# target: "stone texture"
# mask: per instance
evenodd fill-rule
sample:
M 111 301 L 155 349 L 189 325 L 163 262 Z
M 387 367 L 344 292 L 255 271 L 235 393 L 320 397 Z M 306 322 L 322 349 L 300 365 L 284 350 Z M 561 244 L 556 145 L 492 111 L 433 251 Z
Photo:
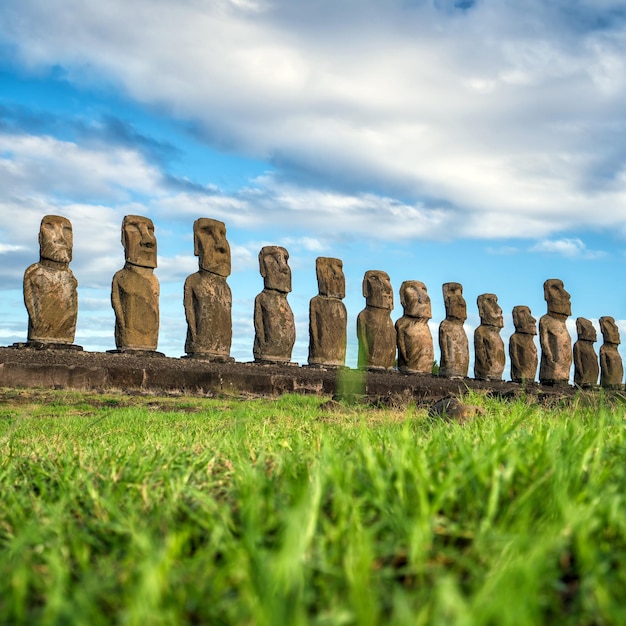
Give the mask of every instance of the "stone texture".
M 194 254 L 199 257 L 199 271 L 187 277 L 184 287 L 184 306 L 188 329 L 185 345 L 185 352 L 191 357 L 217 361 L 231 361 L 230 352 L 232 341 L 232 294 L 226 280 L 231 271 L 231 262 L 230 247 L 226 237 L 226 228 L 223 222 L 207 218 L 199 218 L 194 223 Z
M 540 318 L 539 327 L 539 333 L 541 349 L 541 357 L 539 379 L 542 384 L 552 385 L 568 384 L 572 362 L 572 349 L 571 338 L 566 327 L 567 317 L 571 315 L 571 308 L 570 295 L 565 289 L 562 281 L 558 279 L 547 279 L 544 284 L 544 297 L 547 303 L 547 314 Z
M 73 239 L 72 226 L 67 218 L 54 215 L 47 215 L 42 218 L 39 232 L 40 260 L 25 270 L 23 285 L 24 302 L 28 312 L 28 344 L 35 343 L 61 347 L 65 344 L 73 344 L 75 335 L 78 307 L 77 282 L 69 266 L 72 257 Z
M 597 333 L 591 321 L 585 318 L 579 317 L 576 321 L 576 325 L 578 338 L 573 347 L 574 373 L 574 383 L 579 386 L 585 388 L 596 386 L 598 382 L 599 370 L 598 356 L 595 351 L 593 343 L 597 341 Z
M 455 397 L 447 397 L 438 401 L 431 406 L 428 412 L 429 416 L 434 417 L 440 417 L 452 421 L 456 421 L 462 424 L 467 422 L 473 418 L 485 415 L 485 410 L 481 407 L 474 405 L 465 404 Z
M 466 308 L 466 303 L 463 297 L 462 284 L 453 282 L 443 284 L 442 288 L 446 313 L 446 317 L 439 326 L 439 343 L 441 355 L 439 372 L 439 376 L 450 378 L 460 378 L 467 377 L 469 365 L 469 345 L 467 336 L 464 329 L 463 324 L 467 317 Z
M 365 272 L 362 286 L 363 294 L 366 300 L 366 308 L 359 313 L 357 320 L 358 360 L 358 367 L 368 369 L 390 369 L 394 367 L 396 352 L 396 331 L 390 315 L 393 305 L 393 292 L 389 276 L 386 272 L 377 270 L 370 270 Z
M 122 242 L 125 253 L 125 266 L 114 275 L 112 283 L 111 301 L 115 314 L 115 340 L 117 349 L 121 351 L 137 350 L 142 351 L 155 351 L 158 343 L 159 317 L 159 283 L 153 271 L 157 264 L 157 247 L 152 220 L 142 216 L 126 215 L 122 224 Z
M 622 389 L 624 373 L 622 358 L 618 351 L 618 347 L 620 343 L 620 337 L 618 328 L 613 317 L 607 316 L 602 316 L 599 321 L 604 342 L 600 349 L 600 367 L 601 373 L 600 384 L 603 388 L 610 389 Z
M 345 278 L 343 272 L 343 264 L 340 259 L 324 257 L 319 257 L 315 260 L 319 294 L 311 299 L 309 309 L 309 350 L 308 361 L 309 365 L 329 366 L 336 367 L 345 365 L 347 340 L 347 310 L 342 300 L 345 296 Z
M 400 300 L 403 307 L 404 315 L 396 321 L 395 327 L 396 331 L 398 356 L 398 369 L 405 373 L 414 373 L 431 374 L 434 361 L 434 354 L 433 339 L 428 324 L 432 316 L 431 303 L 425 284 L 419 281 L 403 281 L 400 290 Z
M 537 373 L 538 361 L 538 353 L 534 338 L 537 334 L 536 321 L 528 306 L 518 305 L 513 308 L 512 314 L 515 331 L 510 337 L 509 346 L 509 354 L 511 365 L 511 380 L 516 383 L 533 382 Z
M 474 378 L 481 380 L 501 380 L 505 365 L 505 352 L 503 340 L 500 336 L 500 332 L 504 325 L 502 311 L 498 303 L 496 294 L 487 294 L 478 295 L 477 302 L 481 323 L 474 333 L 475 362 L 474 367 Z
M 287 363 L 291 361 L 291 356 L 296 337 L 294 316 L 286 296 L 291 290 L 291 271 L 288 264 L 289 254 L 285 248 L 277 246 L 264 246 L 259 253 L 260 272 L 264 280 L 264 290 L 255 298 L 254 317 L 255 335 L 253 351 L 255 361 L 261 363 Z

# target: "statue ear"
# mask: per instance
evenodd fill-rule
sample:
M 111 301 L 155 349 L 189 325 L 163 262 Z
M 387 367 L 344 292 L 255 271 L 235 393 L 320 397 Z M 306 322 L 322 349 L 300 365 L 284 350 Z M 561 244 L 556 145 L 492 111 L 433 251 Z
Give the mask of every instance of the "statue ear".
M 259 268 L 261 276 L 264 278 L 267 276 L 267 270 L 265 260 L 265 256 L 261 250 L 258 257 L 259 259 Z
M 194 229 L 194 254 L 195 256 L 199 256 L 199 250 L 198 239 L 199 239 L 196 231 Z

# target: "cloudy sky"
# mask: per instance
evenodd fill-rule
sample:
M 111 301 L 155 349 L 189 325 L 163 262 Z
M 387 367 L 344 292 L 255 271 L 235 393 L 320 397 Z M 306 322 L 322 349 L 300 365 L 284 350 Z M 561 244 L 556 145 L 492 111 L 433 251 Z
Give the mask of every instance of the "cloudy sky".
M 261 245 L 279 244 L 289 248 L 294 284 L 290 299 L 297 321 L 296 361 L 306 362 L 308 301 L 316 294 L 315 257 L 334 256 L 344 259 L 349 317 L 349 364 L 355 365 L 355 317 L 364 306 L 360 281 L 368 268 L 388 271 L 396 293 L 404 279 L 425 281 L 433 302 L 433 331 L 444 316 L 441 283 L 462 282 L 468 306 L 468 333 L 478 324 L 476 296 L 495 292 L 505 313 L 504 338 L 512 332 L 511 307 L 528 304 L 537 318 L 545 312 L 542 284 L 546 278 L 561 278 L 572 295 L 573 318 L 608 315 L 626 321 L 626 26 L 626 2 L 613 0 L 87 0 L 3 0 L 0 11 L 0 344 L 25 340 L 27 323 L 21 288 L 24 269 L 38 258 L 37 236 L 40 219 L 47 213 L 65 215 L 73 222 L 75 241 L 73 270 L 79 282 L 79 315 L 76 341 L 90 351 L 114 348 L 110 280 L 124 262 L 119 229 L 124 214 L 144 214 L 154 219 L 158 241 L 162 320 L 159 348 L 170 356 L 182 355 L 186 327 L 182 302 L 183 279 L 198 268 L 192 244 L 192 221 L 201 216 L 224 220 L 233 252 L 233 354 L 239 361 L 252 358 L 254 296 L 263 288 L 256 258 Z M 403 313 L 397 296 L 393 319 Z

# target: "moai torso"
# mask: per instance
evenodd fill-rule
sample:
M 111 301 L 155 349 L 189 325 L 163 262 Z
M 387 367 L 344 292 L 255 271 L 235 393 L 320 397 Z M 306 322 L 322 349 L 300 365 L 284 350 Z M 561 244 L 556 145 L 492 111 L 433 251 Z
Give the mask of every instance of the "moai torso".
M 469 365 L 469 343 L 463 324 L 466 318 L 466 304 L 462 294 L 462 286 L 458 283 L 445 283 L 443 286 L 444 302 L 446 310 L 446 317 L 439 326 L 439 343 L 441 355 L 439 371 L 439 376 L 451 378 L 467 377 Z
M 600 384 L 603 388 L 610 389 L 623 389 L 624 370 L 623 365 L 622 358 L 618 350 L 620 342 L 619 330 L 613 317 L 604 316 L 599 319 L 604 342 L 600 349 L 600 367 L 601 373 Z
M 434 361 L 434 353 L 433 340 L 428 324 L 432 316 L 430 299 L 427 293 L 426 287 L 421 281 L 405 281 L 400 288 L 401 303 L 404 309 L 404 315 L 395 322 L 398 356 L 398 369 L 405 373 L 431 373 Z
M 541 357 L 539 379 L 542 384 L 567 384 L 569 378 L 572 361 L 572 348 L 571 339 L 566 326 L 566 319 L 571 313 L 570 295 L 565 291 L 562 281 L 555 279 L 550 279 L 544 282 L 544 295 L 548 305 L 548 313 L 540 318 L 539 331 L 541 350 Z
M 366 299 L 366 308 L 360 312 L 357 319 L 358 359 L 358 367 L 369 369 L 390 369 L 394 367 L 396 352 L 396 331 L 390 315 L 393 308 L 393 293 L 389 277 L 384 271 L 370 270 L 365 273 L 363 284 L 363 294 Z
M 495 294 L 482 294 L 478 299 L 478 305 L 481 321 L 481 325 L 475 330 L 474 337 L 475 358 L 474 371 L 474 378 L 481 380 L 501 380 L 505 364 L 505 358 L 504 343 L 500 336 L 500 332 L 503 326 L 502 311 L 497 302 Z
M 518 383 L 533 382 L 537 373 L 538 359 L 538 354 L 534 339 L 537 333 L 536 326 L 536 320 L 532 315 L 529 307 L 520 305 L 513 308 L 513 319 L 515 331 L 511 336 L 509 342 L 509 354 L 511 365 L 511 380 Z
M 581 387 L 592 387 L 596 386 L 598 382 L 599 370 L 598 356 L 595 351 L 593 344 L 597 339 L 597 334 L 591 322 L 584 318 L 578 318 L 576 322 L 577 328 L 578 338 L 573 347 L 574 375 L 574 383 Z
M 316 268 L 319 294 L 311 299 L 309 307 L 309 348 L 308 363 L 312 365 L 345 366 L 347 339 L 347 310 L 342 300 L 345 295 L 345 280 L 343 272 L 343 265 L 340 259 L 321 257 L 316 258 Z

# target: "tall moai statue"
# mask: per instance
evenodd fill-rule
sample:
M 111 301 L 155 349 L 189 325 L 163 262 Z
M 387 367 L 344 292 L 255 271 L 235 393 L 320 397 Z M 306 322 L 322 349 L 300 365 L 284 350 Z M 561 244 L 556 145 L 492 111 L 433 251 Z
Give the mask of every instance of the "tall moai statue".
M 536 321 L 528 306 L 518 305 L 513 308 L 512 314 L 515 331 L 511 336 L 509 342 L 509 352 L 511 367 L 511 381 L 518 383 L 533 382 L 537 373 L 538 361 L 538 353 L 534 338 L 537 334 Z
M 573 347 L 574 373 L 574 382 L 577 386 L 585 388 L 595 387 L 598 383 L 599 369 L 598 356 L 595 351 L 593 343 L 597 341 L 597 333 L 591 321 L 585 318 L 580 317 L 576 319 L 577 339 Z
M 610 389 L 623 389 L 623 382 L 624 372 L 622 359 L 617 347 L 620 343 L 619 330 L 613 317 L 607 316 L 602 316 L 599 321 L 601 330 L 603 337 L 603 344 L 600 348 L 600 372 L 601 370 L 600 384 L 603 388 Z
M 122 221 L 121 240 L 125 254 L 125 266 L 115 274 L 112 281 L 111 301 L 115 316 L 115 340 L 118 351 L 155 352 L 158 342 L 159 320 L 159 282 L 153 271 L 157 266 L 157 244 L 152 220 L 144 216 L 126 215 Z
M 541 355 L 539 379 L 542 384 L 553 385 L 568 384 L 572 362 L 572 349 L 571 338 L 567 330 L 566 321 L 571 314 L 570 294 L 565 290 L 563 283 L 560 279 L 549 279 L 544 282 L 544 297 L 547 303 L 547 313 L 540 318 L 539 325 L 539 333 L 541 349 Z
M 259 260 L 260 272 L 264 280 L 264 290 L 255 298 L 254 315 L 255 334 L 253 352 L 255 361 L 261 363 L 289 363 L 296 337 L 294 316 L 286 297 L 292 288 L 291 271 L 288 264 L 289 254 L 285 248 L 277 246 L 264 246 L 259 253 Z
M 363 294 L 366 300 L 366 308 L 359 313 L 357 320 L 358 358 L 358 367 L 366 369 L 390 369 L 394 367 L 396 352 L 396 333 L 394 325 L 391 319 L 391 311 L 393 307 L 393 292 L 389 276 L 386 272 L 377 270 L 369 270 L 365 272 L 362 286 Z
M 48 347 L 82 349 L 74 344 L 78 308 L 77 289 L 77 281 L 68 265 L 72 259 L 73 241 L 72 225 L 67 218 L 54 215 L 45 215 L 41 222 L 39 234 L 40 260 L 27 268 L 24 275 L 23 288 L 24 302 L 29 314 L 27 344 L 15 344 L 19 347 Z
M 474 333 L 474 346 L 475 352 L 474 377 L 479 380 L 501 380 L 505 365 L 505 353 L 503 340 L 500 336 L 500 332 L 504 325 L 502 310 L 498 303 L 496 294 L 487 293 L 478 296 L 477 302 L 481 323 Z
M 232 293 L 226 279 L 231 274 L 231 260 L 230 247 L 226 237 L 226 228 L 223 222 L 208 218 L 200 218 L 194 221 L 194 255 L 198 257 L 199 271 L 187 277 L 184 286 L 184 307 L 188 327 L 185 345 L 185 353 L 190 357 L 219 362 L 232 362 L 230 355 L 232 339 Z
M 428 326 L 428 322 L 432 317 L 431 303 L 426 286 L 423 282 L 412 280 L 403 282 L 400 288 L 400 300 L 403 307 L 404 315 L 396 321 L 395 327 L 397 339 L 398 361 L 398 368 L 401 372 L 410 373 L 431 374 L 434 361 L 434 351 L 432 335 Z
M 347 309 L 342 301 L 345 296 L 345 279 L 342 260 L 336 258 L 318 257 L 316 261 L 316 270 L 319 294 L 311 299 L 309 309 L 309 348 L 308 361 L 309 365 L 320 366 L 340 367 L 345 365 L 347 341 Z
M 469 365 L 469 343 L 463 324 L 467 317 L 465 300 L 463 296 L 463 289 L 461 283 L 449 282 L 442 285 L 446 317 L 439 326 L 439 343 L 441 355 L 440 361 L 439 376 L 451 378 L 460 378 L 467 377 Z

